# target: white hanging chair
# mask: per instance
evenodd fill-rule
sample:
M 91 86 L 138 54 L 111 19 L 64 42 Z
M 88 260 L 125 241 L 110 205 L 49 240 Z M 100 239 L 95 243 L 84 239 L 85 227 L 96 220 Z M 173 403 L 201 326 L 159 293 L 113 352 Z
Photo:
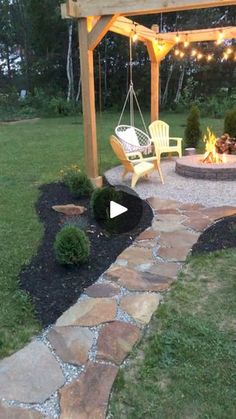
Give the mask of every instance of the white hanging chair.
M 115 129 L 115 133 L 119 140 L 122 144 L 126 152 L 140 152 L 145 154 L 149 154 L 152 149 L 151 144 L 151 140 L 148 134 L 148 132 L 136 94 L 133 85 L 133 79 L 132 68 L 133 64 L 132 57 L 132 39 L 130 36 L 130 64 L 129 62 L 130 70 L 130 85 L 120 117 L 118 125 Z M 134 101 L 135 101 L 140 115 L 145 132 L 139 129 L 134 126 Z M 128 101 L 130 106 L 130 125 L 121 125 L 121 121 L 126 108 Z
M 118 125 L 115 129 L 115 133 L 118 138 L 121 142 L 124 148 L 125 152 L 129 153 L 134 152 L 149 153 L 151 148 L 151 141 L 149 137 L 146 133 L 139 129 L 130 125 Z

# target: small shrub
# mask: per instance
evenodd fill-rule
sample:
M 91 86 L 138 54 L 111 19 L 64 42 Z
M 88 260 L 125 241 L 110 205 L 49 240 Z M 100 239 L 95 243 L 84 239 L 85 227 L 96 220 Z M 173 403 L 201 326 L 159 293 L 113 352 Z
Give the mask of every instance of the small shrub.
M 74 196 L 78 198 L 83 197 L 90 197 L 94 189 L 93 184 L 85 173 L 81 172 L 78 166 L 72 166 L 72 167 L 63 172 L 62 173 L 62 179 L 65 184 L 69 187 L 70 191 Z
M 230 135 L 230 137 L 236 138 L 236 108 L 232 110 L 228 112 L 227 113 L 225 117 L 224 126 L 224 131 Z
M 56 236 L 54 244 L 54 249 L 56 258 L 59 263 L 65 265 L 78 265 L 87 261 L 89 257 L 90 253 L 90 243 L 88 238 L 86 234 L 82 230 L 75 226 L 64 226 L 61 230 Z
M 200 120 L 200 113 L 198 107 L 195 105 L 191 107 L 190 112 L 187 119 L 187 125 L 185 131 L 185 143 L 186 147 L 192 147 L 196 148 L 201 137 Z
M 91 206 L 94 216 L 96 220 L 101 222 L 106 229 L 110 232 L 114 232 L 118 229 L 119 218 L 110 219 L 109 209 L 110 205 L 110 201 L 114 201 L 121 204 L 121 194 L 112 187 L 102 187 L 104 188 L 99 188 L 94 191 L 91 198 Z

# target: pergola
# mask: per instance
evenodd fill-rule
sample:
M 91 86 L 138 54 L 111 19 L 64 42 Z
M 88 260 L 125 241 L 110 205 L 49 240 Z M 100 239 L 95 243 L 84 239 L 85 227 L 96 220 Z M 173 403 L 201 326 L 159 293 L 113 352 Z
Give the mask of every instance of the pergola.
M 139 41 L 144 42 L 147 48 L 151 64 L 151 121 L 158 119 L 159 113 L 159 77 L 160 63 L 175 45 L 177 41 L 176 32 L 162 33 L 158 33 L 155 27 L 151 29 L 135 23 L 125 16 L 130 16 L 196 9 L 229 5 L 236 5 L 236 0 L 147 0 L 67 0 L 62 6 L 62 18 L 76 18 L 78 22 L 80 57 L 83 113 L 84 131 L 85 159 L 86 171 L 88 175 L 97 185 L 101 184 L 101 178 L 98 171 L 98 166 L 95 97 L 93 51 L 108 31 L 111 31 L 124 36 L 130 37 L 135 27 L 135 32 L 138 36 Z M 184 42 L 187 36 L 188 42 L 215 41 L 218 39 L 220 31 L 224 29 L 224 39 L 229 39 L 236 38 L 236 27 L 218 28 L 178 32 L 178 42 Z

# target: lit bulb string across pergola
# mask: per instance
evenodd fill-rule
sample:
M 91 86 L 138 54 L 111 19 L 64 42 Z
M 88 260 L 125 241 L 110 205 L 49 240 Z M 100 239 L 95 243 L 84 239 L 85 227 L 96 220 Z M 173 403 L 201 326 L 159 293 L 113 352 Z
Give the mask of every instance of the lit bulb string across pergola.
M 180 43 L 180 37 L 177 32 L 175 39 L 177 46 L 174 50 L 173 55 L 179 58 L 185 58 L 187 55 L 194 59 L 199 60 L 203 60 L 205 59 L 208 63 L 214 60 L 215 56 L 213 52 L 209 53 L 210 52 L 204 53 L 199 47 L 195 47 L 191 48 L 191 43 L 188 39 L 188 34 L 186 33 L 184 42 Z M 219 30 L 218 39 L 213 43 L 216 47 L 224 46 L 224 50 L 221 57 L 222 61 L 227 60 L 231 60 L 236 61 L 236 50 L 233 45 L 229 46 L 225 46 L 224 45 L 225 41 L 224 34 L 223 30 Z
M 184 58 L 187 56 L 197 60 L 204 60 L 204 59 L 208 62 L 213 61 L 215 57 L 213 53 L 206 53 L 202 51 L 199 47 L 195 47 L 191 48 L 189 47 L 195 42 L 189 40 L 188 32 L 179 34 L 177 31 L 174 41 L 176 46 L 173 51 L 174 56 L 178 58 Z M 225 47 L 222 53 L 221 60 L 231 60 L 236 61 L 236 48 L 232 45 Z M 165 46 L 166 39 L 162 38 L 160 33 L 158 32 L 155 37 L 152 41 L 157 47 L 160 53 L 161 53 Z M 133 27 L 131 31 L 130 35 L 134 43 L 140 39 L 146 34 L 144 32 L 138 33 L 137 30 L 138 24 L 135 22 L 133 22 Z M 225 42 L 224 29 L 218 30 L 217 40 L 213 41 L 215 45 L 219 47 L 224 45 Z M 203 31 L 206 33 L 211 33 L 213 29 L 207 29 Z M 167 33 L 161 34 L 165 37 Z M 207 42 L 206 40 L 202 42 Z

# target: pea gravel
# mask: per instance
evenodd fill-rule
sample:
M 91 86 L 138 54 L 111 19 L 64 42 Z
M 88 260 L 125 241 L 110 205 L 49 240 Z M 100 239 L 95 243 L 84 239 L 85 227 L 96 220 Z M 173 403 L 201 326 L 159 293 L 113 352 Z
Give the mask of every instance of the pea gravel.
M 175 160 L 161 160 L 161 167 L 164 179 L 164 185 L 161 184 L 158 174 L 154 172 L 148 179 L 140 179 L 136 185 L 135 190 L 143 200 L 152 197 L 157 197 L 161 199 L 171 199 L 187 203 L 200 203 L 208 207 L 213 207 L 227 205 L 236 205 L 236 181 L 214 181 L 189 178 L 183 177 L 175 173 Z M 110 185 L 123 184 L 130 187 L 131 179 L 131 174 L 128 174 L 124 181 L 121 183 L 121 175 L 123 171 L 122 166 L 118 166 L 105 172 L 105 176 Z

